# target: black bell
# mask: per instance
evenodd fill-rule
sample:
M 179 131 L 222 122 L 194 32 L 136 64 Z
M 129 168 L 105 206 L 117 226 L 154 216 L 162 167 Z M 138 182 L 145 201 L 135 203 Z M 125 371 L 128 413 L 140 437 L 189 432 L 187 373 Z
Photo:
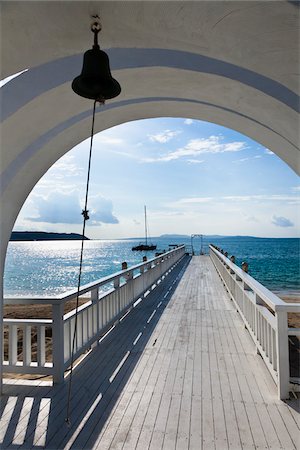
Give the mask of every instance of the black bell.
M 72 88 L 75 93 L 83 97 L 103 102 L 108 99 L 112 99 L 120 94 L 121 90 L 120 84 L 112 77 L 110 69 L 108 56 L 104 51 L 100 50 L 97 40 L 97 35 L 98 31 L 95 31 L 95 42 L 93 48 L 85 52 L 84 57 L 82 71 L 80 75 L 73 80 L 72 84 Z

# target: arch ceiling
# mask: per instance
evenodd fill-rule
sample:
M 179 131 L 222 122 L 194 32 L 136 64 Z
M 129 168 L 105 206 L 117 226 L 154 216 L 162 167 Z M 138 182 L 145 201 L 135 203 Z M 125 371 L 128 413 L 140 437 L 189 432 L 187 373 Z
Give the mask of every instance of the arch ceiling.
M 99 131 L 130 120 L 161 116 L 189 117 L 214 122 L 241 132 L 271 149 L 296 171 L 300 173 L 299 152 L 299 9 L 296 2 L 280 1 L 209 1 L 101 2 L 75 1 L 19 2 L 1 2 L 2 57 L 1 79 L 28 68 L 28 70 L 1 88 L 1 190 L 1 231 L 3 256 L 15 220 L 27 196 L 37 181 L 55 161 L 79 142 L 86 138 L 90 131 L 91 101 L 75 96 L 70 87 L 70 81 L 81 72 L 82 54 L 92 45 L 92 35 L 89 29 L 92 13 L 100 16 L 103 28 L 99 38 L 101 47 L 109 54 L 113 76 L 122 84 L 121 96 L 97 108 L 96 126 Z

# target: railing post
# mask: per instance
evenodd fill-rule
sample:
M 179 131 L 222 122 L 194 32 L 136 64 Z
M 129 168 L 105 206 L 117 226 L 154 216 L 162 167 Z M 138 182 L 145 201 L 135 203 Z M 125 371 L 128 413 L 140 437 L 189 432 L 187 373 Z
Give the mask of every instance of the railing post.
M 246 273 L 248 273 L 248 267 L 249 269 L 248 263 L 244 261 L 241 266 L 242 270 Z
M 99 294 L 99 288 L 97 287 L 91 290 L 91 299 L 92 303 L 94 303 L 98 302 Z
M 127 303 L 134 300 L 134 284 L 133 271 L 129 271 L 126 275 L 126 283 L 128 287 L 128 291 L 127 292 L 128 294 Z
M 52 321 L 53 319 L 52 328 L 52 343 L 53 347 L 52 351 L 53 369 L 53 382 L 56 384 L 63 382 L 64 378 L 64 323 L 63 319 L 64 311 L 64 302 L 58 302 L 57 304 L 53 304 L 52 309 Z
M 119 314 L 121 310 L 121 306 L 120 291 L 120 278 L 116 278 L 114 281 L 114 288 L 117 293 L 118 303 L 118 314 Z
M 17 361 L 17 345 L 18 337 L 17 335 L 18 331 L 18 327 L 15 325 L 10 325 L 9 328 L 9 363 L 12 365 L 16 365 Z
M 256 350 L 257 354 L 260 354 L 259 347 L 258 349 L 258 345 L 260 342 L 260 333 L 259 326 L 260 328 L 259 317 L 259 311 L 257 307 L 255 309 L 255 317 L 254 328 L 254 332 L 256 339 Z M 261 306 L 263 306 L 263 302 L 258 295 L 259 294 L 255 294 L 255 304 Z
M 277 323 L 277 362 L 278 384 L 278 395 L 279 399 L 284 400 L 289 398 L 289 380 L 290 376 L 289 369 L 289 352 L 288 329 L 288 325 L 287 312 L 283 310 L 279 311 L 277 309 L 276 313 Z

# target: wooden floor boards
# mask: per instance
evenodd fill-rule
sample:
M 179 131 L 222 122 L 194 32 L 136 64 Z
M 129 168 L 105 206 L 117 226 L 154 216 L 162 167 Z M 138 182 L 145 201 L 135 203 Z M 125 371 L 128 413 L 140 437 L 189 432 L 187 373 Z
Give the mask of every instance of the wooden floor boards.
M 233 306 L 208 256 L 194 257 L 186 268 L 187 260 L 180 265 L 161 283 L 91 352 L 74 372 L 71 405 L 71 426 L 65 424 L 67 383 L 53 388 L 41 380 L 32 383 L 5 382 L 5 394 L 1 400 L 0 445 L 3 449 L 31 448 L 35 449 L 153 450 L 294 449 L 300 448 L 299 404 L 291 400 L 285 403 L 277 400 L 276 388 L 237 312 Z

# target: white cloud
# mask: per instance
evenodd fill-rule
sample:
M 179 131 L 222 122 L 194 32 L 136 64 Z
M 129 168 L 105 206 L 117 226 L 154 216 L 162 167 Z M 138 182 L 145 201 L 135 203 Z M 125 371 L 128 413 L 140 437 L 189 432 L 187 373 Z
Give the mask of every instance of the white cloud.
M 270 150 L 266 148 L 265 151 L 266 154 L 271 155 L 275 155 L 273 154 L 275 153 Z
M 53 190 L 62 192 L 66 194 L 77 190 L 79 186 L 83 186 L 85 182 L 87 167 L 83 168 L 76 161 L 74 155 L 67 154 L 58 160 L 46 173 L 36 185 L 33 190 L 31 195 L 36 196 L 41 195 L 47 197 L 48 193 Z
M 238 203 L 253 202 L 259 203 L 274 202 L 283 202 L 290 205 L 294 205 L 300 203 L 300 199 L 294 195 L 233 195 L 231 196 L 207 197 L 192 197 L 182 198 L 172 203 L 171 206 L 182 206 L 190 204 L 194 204 L 213 203 L 220 203 L 224 204 L 226 202 Z
M 293 227 L 294 225 L 290 220 L 284 217 L 278 217 L 274 215 L 272 219 L 272 224 L 276 225 L 274 226 L 285 227 Z
M 32 217 L 26 217 L 26 219 L 35 222 L 62 223 L 81 223 L 82 219 L 80 215 L 81 210 L 79 202 L 78 192 L 74 191 L 65 193 L 58 191 L 53 191 L 48 196 L 38 195 L 33 195 L 31 199 L 32 199 L 37 214 Z
M 223 138 L 220 136 L 210 136 L 209 138 L 205 138 L 191 139 L 185 146 L 174 151 L 170 152 L 165 155 L 154 158 L 145 158 L 143 162 L 148 162 L 171 161 L 190 156 L 194 156 L 195 157 L 201 154 L 208 153 L 212 153 L 237 152 L 246 149 L 247 147 L 245 142 L 235 141 L 227 143 L 222 142 Z
M 28 217 L 25 219 L 34 222 L 40 222 L 54 224 L 82 224 L 82 215 L 83 201 L 80 200 L 78 190 L 68 192 L 53 191 L 48 196 L 36 195 L 31 197 L 34 204 L 34 208 L 36 212 L 33 217 Z M 112 202 L 109 200 L 104 198 L 100 195 L 90 197 L 88 206 L 90 219 L 90 225 L 99 225 L 102 223 L 108 223 L 113 224 L 118 223 L 118 219 L 112 214 Z
M 199 203 L 206 203 L 211 201 L 215 199 L 212 197 L 192 197 L 190 198 L 185 198 L 181 199 L 176 203 L 180 204 L 184 204 Z
M 248 158 L 243 158 L 236 160 L 232 161 L 235 163 L 240 162 L 244 162 L 249 160 L 251 158 L 246 157 Z
M 245 219 L 250 222 L 257 222 L 258 224 L 259 220 L 256 218 L 258 217 L 253 216 L 249 216 L 245 215 Z
M 100 195 L 96 195 L 94 196 L 90 196 L 89 201 L 89 206 L 88 206 L 90 213 L 91 225 L 99 225 L 100 223 L 115 224 L 119 223 L 119 220 L 114 216 L 112 211 L 113 209 L 113 205 L 111 200 L 105 198 Z
M 154 134 L 152 135 L 148 135 L 149 139 L 154 142 L 162 143 L 166 143 L 168 142 L 176 136 L 182 132 L 179 130 L 173 130 L 175 131 L 170 130 L 166 130 L 161 133 Z
M 195 122 L 191 119 L 189 118 L 184 120 L 184 124 L 189 125 L 193 124 Z
M 100 133 L 95 136 L 95 140 L 99 143 L 110 145 L 119 145 L 124 143 L 124 140 L 118 137 L 104 135 Z
M 286 202 L 290 204 L 298 204 L 300 201 L 300 199 L 293 195 L 284 195 L 271 194 L 267 195 L 246 195 L 228 196 L 220 197 L 225 200 L 236 201 L 243 201 L 241 202 L 250 201 L 260 201 L 264 202 L 269 201 L 275 201 Z
M 123 151 L 114 150 L 110 150 L 111 155 L 112 154 L 115 154 L 125 158 L 127 158 L 135 160 L 140 161 L 140 157 L 137 155 L 129 152 Z
M 204 162 L 204 160 L 190 159 L 189 159 L 186 161 L 192 164 L 199 164 Z
M 80 176 L 84 173 L 84 169 L 78 165 L 75 161 L 74 155 L 69 155 L 67 154 L 58 160 L 47 172 L 41 181 L 47 182 L 51 181 L 53 183 L 54 180 L 64 179 L 68 177 L 74 177 Z

